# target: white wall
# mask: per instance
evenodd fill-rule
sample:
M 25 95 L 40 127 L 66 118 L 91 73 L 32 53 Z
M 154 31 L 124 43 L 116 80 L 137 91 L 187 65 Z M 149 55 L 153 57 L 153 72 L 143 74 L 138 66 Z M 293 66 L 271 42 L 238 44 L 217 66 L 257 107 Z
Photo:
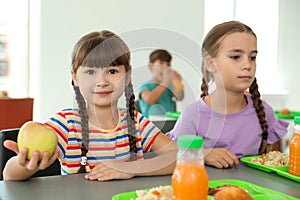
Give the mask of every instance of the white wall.
M 31 40 L 37 40 L 40 46 L 35 45 L 35 52 L 31 52 L 34 57 L 30 57 L 32 61 L 31 70 L 31 96 L 35 98 L 35 107 L 34 120 L 45 120 L 54 113 L 64 108 L 73 106 L 73 92 L 71 87 L 70 64 L 71 53 L 74 45 L 80 37 L 89 32 L 107 29 L 121 35 L 128 44 L 132 51 L 133 81 L 136 90 L 140 83 L 149 79 L 150 75 L 146 66 L 149 54 L 153 48 L 160 47 L 169 49 L 174 56 L 173 67 L 182 73 L 186 87 L 186 97 L 178 108 L 183 108 L 198 98 L 200 93 L 199 89 L 201 76 L 199 72 L 199 46 L 203 37 L 203 0 L 180 1 L 176 0 L 154 0 L 150 1 L 140 0 L 123 1 L 119 0 L 106 1 L 94 0 L 81 1 L 77 0 L 40 0 L 40 13 L 41 17 L 39 22 L 30 26 L 37 31 Z M 296 110 L 300 110 L 300 93 L 297 80 L 300 69 L 298 63 L 300 40 L 299 36 L 300 28 L 297 21 L 300 17 L 300 0 L 280 0 L 280 12 L 279 53 L 278 51 L 280 70 L 284 86 L 289 92 L 287 96 L 265 96 L 275 108 L 286 107 Z
M 40 47 L 35 48 L 38 50 L 40 48 L 40 52 L 32 52 L 32 55 L 40 56 L 40 60 L 31 66 L 32 73 L 38 73 L 31 77 L 33 84 L 31 86 L 31 94 L 35 99 L 35 107 L 34 120 L 46 120 L 50 116 L 63 108 L 70 107 L 74 105 L 70 73 L 71 52 L 74 45 L 80 37 L 89 32 L 107 29 L 128 38 L 125 39 L 131 49 L 133 48 L 132 58 L 134 86 L 137 90 L 138 83 L 149 79 L 148 69 L 145 69 L 148 59 L 149 52 L 159 44 L 158 40 L 164 42 L 162 47 L 169 48 L 174 55 L 174 68 L 181 72 L 185 76 L 190 73 L 185 69 L 190 68 L 197 72 L 193 65 L 199 60 L 200 54 L 195 53 L 195 47 L 191 48 L 180 41 L 183 40 L 189 41 L 189 45 L 199 45 L 202 39 L 202 25 L 203 2 L 198 0 L 185 1 L 161 0 L 144 1 L 138 0 L 125 1 L 119 0 L 106 1 L 92 0 L 83 1 L 77 0 L 41 0 L 40 5 L 41 22 L 35 25 L 40 27 Z M 200 78 L 195 77 L 197 73 L 193 73 L 195 85 L 196 90 L 192 91 L 187 91 L 187 96 L 182 104 L 188 104 L 195 94 L 199 94 L 198 90 L 200 82 Z M 154 31 L 154 36 L 146 32 L 142 32 L 145 28 Z M 166 37 L 166 33 L 172 33 L 171 37 Z M 142 31 L 141 37 L 136 33 Z M 134 77 L 145 77 L 140 80 Z M 135 43 L 134 36 L 138 42 Z M 192 58 L 193 63 L 189 63 Z M 190 58 L 183 57 L 188 55 Z
M 299 24 L 300 12 L 299 13 L 300 5 L 300 0 L 280 0 L 280 4 L 279 6 L 280 10 L 279 17 L 279 25 L 280 29 L 279 36 L 279 46 L 278 56 L 279 66 L 280 72 L 282 76 L 284 86 L 288 91 L 288 95 L 286 99 L 286 105 L 290 108 L 296 110 L 300 110 L 300 86 L 299 82 L 300 72 L 299 56 L 300 50 L 299 51 L 300 43 L 300 28 Z

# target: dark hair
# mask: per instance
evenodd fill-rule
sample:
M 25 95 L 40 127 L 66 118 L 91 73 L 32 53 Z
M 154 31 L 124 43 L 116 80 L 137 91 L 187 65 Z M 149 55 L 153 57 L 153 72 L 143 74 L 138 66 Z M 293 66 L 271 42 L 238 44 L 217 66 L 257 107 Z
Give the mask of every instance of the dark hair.
M 81 38 L 77 43 L 74 48 L 72 55 L 72 68 L 75 74 L 80 66 L 90 66 L 99 68 L 103 68 L 109 66 L 115 66 L 124 65 L 127 73 L 131 75 L 130 54 L 129 48 L 127 46 L 121 38 L 110 31 L 105 30 L 100 32 L 93 32 L 86 35 Z M 130 145 L 131 159 L 136 161 L 136 154 L 137 150 L 136 145 L 135 129 L 134 118 L 134 101 L 135 97 L 134 93 L 133 86 L 130 80 L 128 85 L 125 87 L 125 91 L 127 111 L 128 134 Z M 89 142 L 89 136 L 88 117 L 86 107 L 86 103 L 80 91 L 79 87 L 73 84 L 79 111 L 81 117 L 82 135 L 82 145 L 87 151 Z
M 206 69 L 204 65 L 204 61 L 206 56 L 216 57 L 221 44 L 225 37 L 233 33 L 242 32 L 252 34 L 256 39 L 256 35 L 250 27 L 238 21 L 229 21 L 217 25 L 212 28 L 208 33 L 204 39 L 202 45 L 202 65 L 201 70 L 203 75 L 201 87 L 202 93 L 201 98 L 208 95 L 208 83 L 213 80 L 213 76 Z M 262 132 L 263 137 L 259 153 L 262 153 L 266 151 L 268 132 L 268 125 L 266 120 L 266 116 L 263 104 L 260 95 L 256 78 L 255 78 L 249 89 L 250 94 L 253 101 L 253 105 L 256 111 L 263 133 Z
M 171 62 L 172 58 L 171 54 L 167 51 L 163 49 L 159 49 L 154 51 L 150 54 L 149 59 L 150 63 L 154 63 L 157 60 L 159 60 L 167 62 Z

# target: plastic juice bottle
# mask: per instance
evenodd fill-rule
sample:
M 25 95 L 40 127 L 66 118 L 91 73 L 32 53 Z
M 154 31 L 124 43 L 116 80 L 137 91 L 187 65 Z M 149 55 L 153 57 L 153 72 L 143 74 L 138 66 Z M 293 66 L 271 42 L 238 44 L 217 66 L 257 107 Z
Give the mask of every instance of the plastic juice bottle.
M 203 138 L 199 136 L 189 135 L 184 135 L 178 137 L 178 147 L 179 149 L 177 155 L 177 164 L 173 173 L 172 179 L 173 195 L 173 200 L 207 200 L 208 196 L 208 186 L 209 188 L 208 176 L 205 169 L 204 162 L 204 158 L 202 150 L 203 142 L 204 142 Z
M 300 176 L 300 116 L 296 116 L 295 118 L 294 116 L 294 131 L 289 145 L 290 151 L 289 158 L 290 156 L 289 163 L 289 168 L 288 172 L 293 175 L 298 176 Z

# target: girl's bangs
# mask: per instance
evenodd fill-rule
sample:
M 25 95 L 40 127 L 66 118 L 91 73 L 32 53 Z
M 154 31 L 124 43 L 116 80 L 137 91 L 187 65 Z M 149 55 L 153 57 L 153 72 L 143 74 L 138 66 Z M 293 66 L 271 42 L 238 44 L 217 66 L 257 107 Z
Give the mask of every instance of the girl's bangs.
M 82 65 L 85 66 L 93 67 L 102 68 L 109 66 L 118 66 L 120 65 L 129 66 L 130 54 L 128 48 L 123 46 L 120 46 L 120 44 L 117 45 L 115 42 L 109 39 L 99 44 L 95 47 L 90 50 L 83 61 Z

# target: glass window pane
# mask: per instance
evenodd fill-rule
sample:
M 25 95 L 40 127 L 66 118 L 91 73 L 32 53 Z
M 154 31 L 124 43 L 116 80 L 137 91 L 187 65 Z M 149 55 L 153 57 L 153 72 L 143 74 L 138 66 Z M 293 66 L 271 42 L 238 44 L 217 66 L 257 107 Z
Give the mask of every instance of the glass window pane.
M 261 93 L 274 93 L 276 94 L 282 90 L 282 82 L 277 65 L 278 37 L 279 10 L 278 5 L 278 0 L 225 0 L 205 0 L 205 14 L 204 18 L 205 22 L 205 34 L 215 25 L 225 21 L 236 20 L 240 21 L 250 26 L 256 34 L 258 38 L 258 44 L 257 71 L 256 75 Z
M 2 35 L 2 41 L 5 41 L 5 54 L 4 54 L 0 52 L 0 66 L 4 66 L 4 62 L 6 63 L 5 67 L 7 71 L 7 73 L 0 75 L 0 90 L 6 90 L 10 97 L 28 97 L 28 0 L 13 0 L 9 1 L 5 0 L 0 0 L 0 5 L 1 9 L 0 16 L 0 35 Z M 1 42 L 1 36 L 0 39 Z
M 278 73 L 277 62 L 278 38 L 278 25 L 279 21 L 278 6 L 278 0 L 252 0 L 248 1 L 242 0 L 236 0 L 235 11 L 235 15 L 236 19 L 245 23 L 251 27 L 256 34 L 258 39 L 258 50 L 259 52 L 257 58 L 257 71 L 256 75 L 260 89 L 261 93 L 270 93 L 274 92 L 272 88 L 277 89 L 282 87 L 282 83 L 280 77 Z M 266 8 L 269 11 L 266 14 Z

